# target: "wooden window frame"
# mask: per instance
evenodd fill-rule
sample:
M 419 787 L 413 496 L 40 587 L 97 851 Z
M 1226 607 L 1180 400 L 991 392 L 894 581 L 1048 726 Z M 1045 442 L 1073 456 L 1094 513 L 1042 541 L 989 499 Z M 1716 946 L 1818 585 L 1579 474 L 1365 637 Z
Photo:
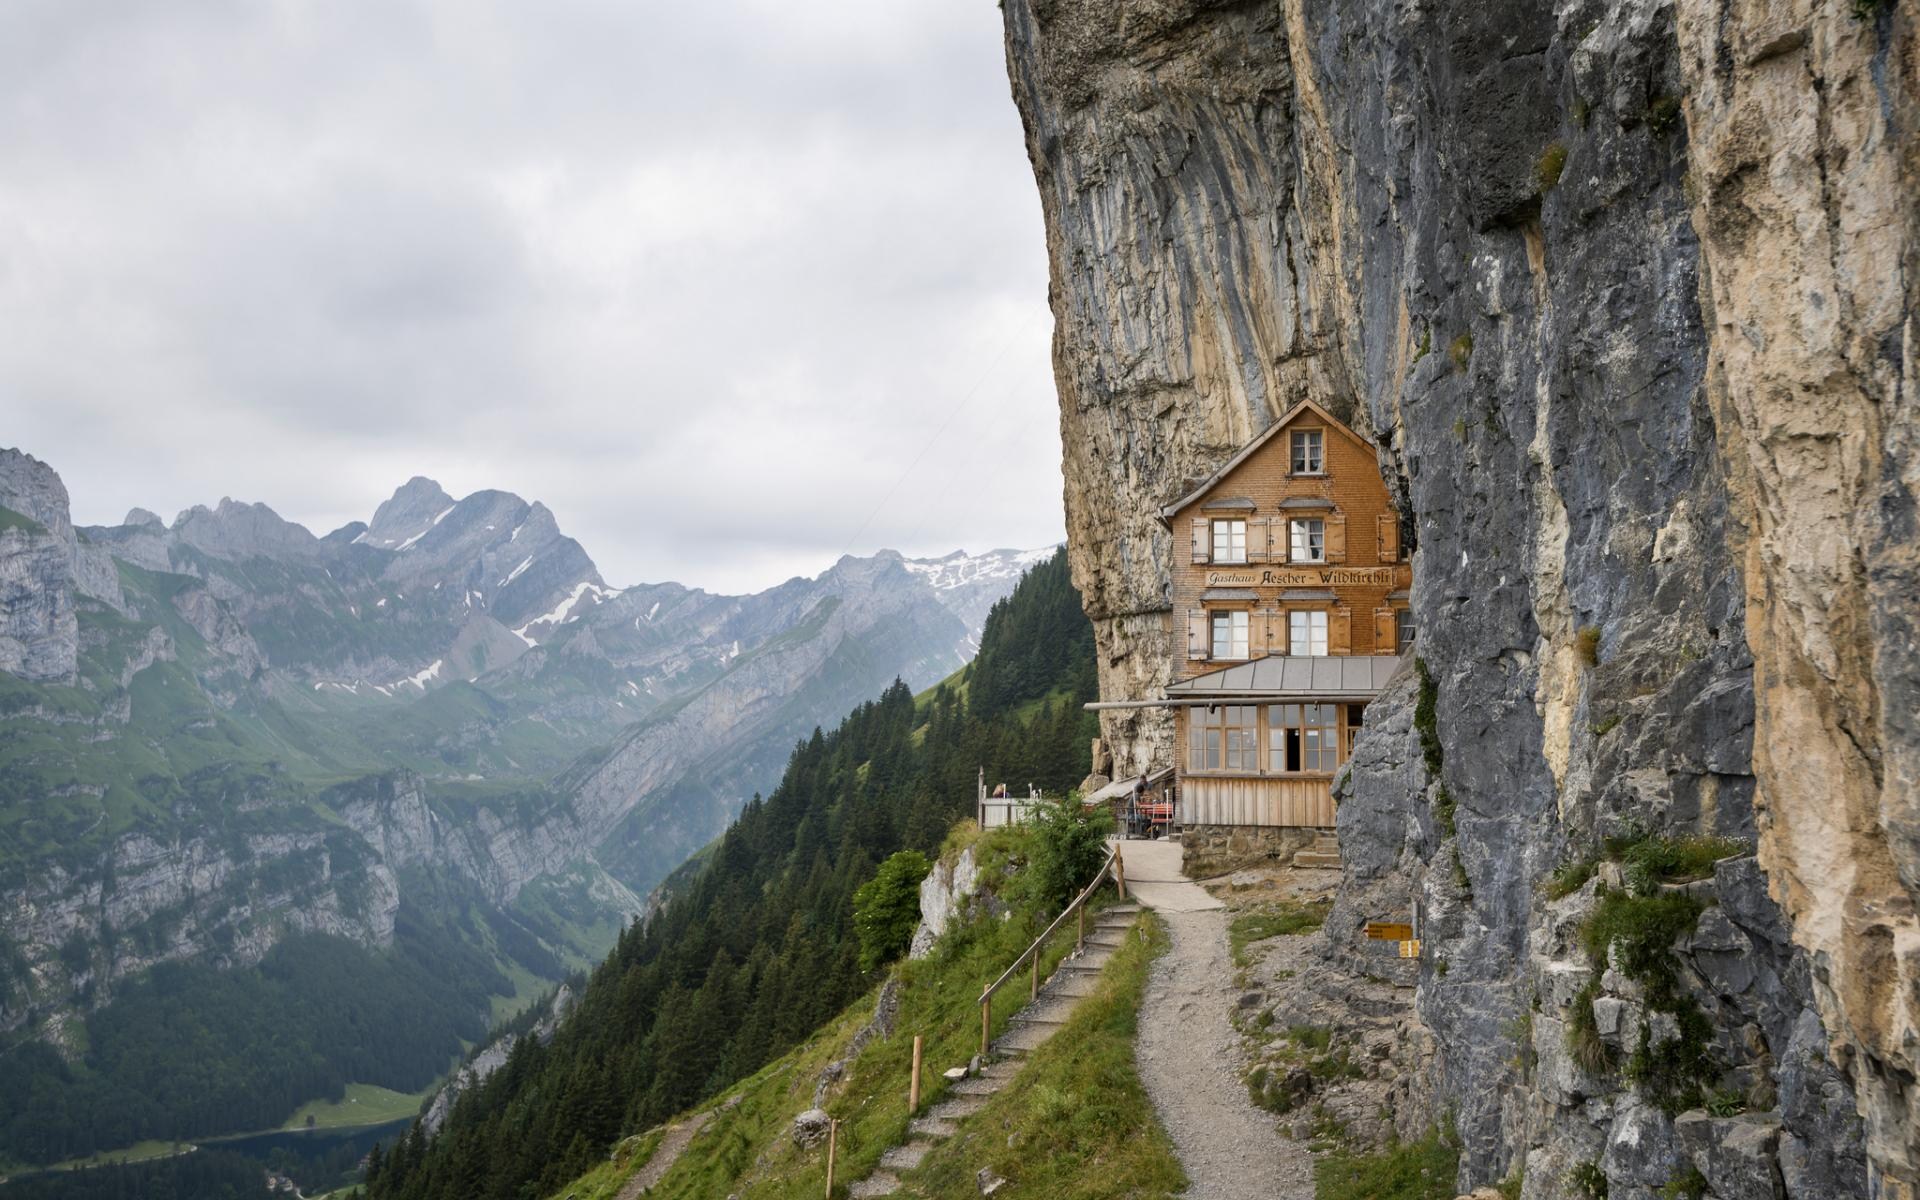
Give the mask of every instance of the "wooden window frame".
M 1248 776 L 1259 775 L 1262 742 L 1261 705 L 1249 703 L 1195 706 L 1188 710 L 1187 746 L 1185 750 L 1188 775 Z M 1250 767 L 1229 764 L 1251 761 Z
M 1233 565 L 1245 565 L 1250 561 L 1249 554 L 1251 523 L 1246 517 L 1209 517 L 1209 562 L 1216 564 Z M 1232 528 L 1238 525 L 1240 548 L 1238 557 L 1223 557 L 1221 553 L 1221 534 L 1224 526 L 1228 531 L 1227 548 L 1230 556 L 1232 552 Z
M 1242 607 L 1228 608 L 1211 608 L 1206 611 L 1209 657 L 1209 661 L 1228 662 L 1246 662 L 1255 657 L 1253 653 L 1253 615 L 1250 609 Z M 1231 652 L 1233 646 L 1231 635 L 1231 619 L 1235 616 L 1241 617 L 1244 623 L 1243 638 L 1243 654 L 1219 654 L 1218 622 L 1224 617 L 1228 620 L 1229 636 L 1227 645 Z
M 1328 441 L 1326 428 L 1316 426 L 1290 429 L 1288 436 L 1288 475 L 1295 477 L 1321 477 L 1328 474 L 1326 466 L 1326 454 Z M 1318 466 L 1311 469 L 1303 469 L 1298 465 L 1299 461 L 1295 446 L 1295 439 L 1309 434 L 1318 435 Z
M 1287 517 L 1288 551 L 1288 562 L 1322 566 L 1328 562 L 1326 537 L 1328 524 L 1326 516 Z M 1296 553 L 1299 543 L 1296 539 L 1296 528 L 1307 534 L 1306 543 L 1310 548 L 1312 543 L 1310 526 L 1315 524 L 1319 526 L 1319 554 L 1314 557 L 1300 557 Z
M 1296 657 L 1331 657 L 1331 610 L 1324 608 L 1294 608 L 1286 611 L 1288 655 Z M 1317 654 L 1312 652 L 1313 634 L 1312 621 L 1308 619 L 1305 639 L 1298 636 L 1294 624 L 1295 617 L 1310 618 L 1317 614 L 1321 619 L 1320 640 L 1321 650 Z M 1309 648 L 1303 652 L 1303 645 Z
M 1332 778 L 1345 760 L 1343 725 L 1344 705 L 1331 701 L 1300 700 L 1269 703 L 1262 706 L 1263 741 L 1263 774 L 1280 778 Z M 1298 753 L 1301 766 L 1295 770 L 1285 767 L 1287 751 L 1285 736 L 1290 730 L 1299 734 Z M 1333 759 L 1331 766 L 1308 766 L 1309 758 L 1329 756 Z M 1309 748 L 1309 732 L 1316 734 L 1319 745 Z M 1310 709 L 1320 718 L 1310 724 L 1307 719 Z M 1298 717 L 1297 723 L 1286 719 L 1289 709 Z

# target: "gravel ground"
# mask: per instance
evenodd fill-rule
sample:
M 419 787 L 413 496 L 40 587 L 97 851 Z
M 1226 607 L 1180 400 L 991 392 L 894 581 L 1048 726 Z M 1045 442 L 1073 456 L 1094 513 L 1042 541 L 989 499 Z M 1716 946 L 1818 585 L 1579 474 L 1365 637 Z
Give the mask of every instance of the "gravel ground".
M 1157 961 L 1149 981 L 1136 1044 L 1137 1067 L 1190 1180 L 1188 1200 L 1313 1200 L 1312 1157 L 1304 1145 L 1279 1136 L 1275 1118 L 1252 1105 L 1239 1074 L 1240 1041 L 1228 1018 L 1237 996 L 1227 941 L 1228 914 L 1222 911 L 1162 911 L 1158 914 L 1170 932 L 1171 949 Z

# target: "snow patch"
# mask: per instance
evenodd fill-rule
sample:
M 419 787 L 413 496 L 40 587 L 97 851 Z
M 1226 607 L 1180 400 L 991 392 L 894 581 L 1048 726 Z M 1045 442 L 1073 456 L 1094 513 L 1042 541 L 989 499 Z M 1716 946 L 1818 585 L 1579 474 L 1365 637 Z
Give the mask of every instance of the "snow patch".
M 415 544 L 428 532 L 439 524 L 444 517 L 450 513 L 456 505 L 450 505 L 433 518 L 428 527 L 397 545 L 394 549 L 398 551 L 405 551 Z
M 510 584 L 517 578 L 529 567 L 533 560 L 530 555 L 517 566 L 501 581 L 499 586 L 504 587 Z
M 425 691 L 429 682 L 439 678 L 444 660 L 435 660 L 430 666 L 402 681 L 401 684 L 411 684 Z

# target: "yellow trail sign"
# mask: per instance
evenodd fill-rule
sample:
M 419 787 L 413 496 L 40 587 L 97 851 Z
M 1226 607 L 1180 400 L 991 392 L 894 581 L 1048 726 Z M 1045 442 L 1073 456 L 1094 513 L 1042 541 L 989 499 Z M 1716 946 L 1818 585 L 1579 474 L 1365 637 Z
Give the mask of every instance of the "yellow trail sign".
M 1400 941 L 1398 948 L 1398 957 L 1405 959 L 1418 959 L 1420 955 L 1421 943 L 1419 939 Z
M 1409 923 L 1369 922 L 1365 924 L 1365 934 L 1367 938 L 1374 940 L 1406 941 L 1413 937 L 1412 927 Z

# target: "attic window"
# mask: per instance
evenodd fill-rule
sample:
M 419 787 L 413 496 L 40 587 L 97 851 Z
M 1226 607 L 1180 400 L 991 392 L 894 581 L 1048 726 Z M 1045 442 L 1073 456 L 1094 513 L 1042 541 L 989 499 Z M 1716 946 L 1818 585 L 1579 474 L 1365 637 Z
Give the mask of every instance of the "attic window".
M 1296 474 L 1320 474 L 1324 472 L 1323 431 L 1318 429 L 1292 431 L 1291 436 L 1291 473 Z

